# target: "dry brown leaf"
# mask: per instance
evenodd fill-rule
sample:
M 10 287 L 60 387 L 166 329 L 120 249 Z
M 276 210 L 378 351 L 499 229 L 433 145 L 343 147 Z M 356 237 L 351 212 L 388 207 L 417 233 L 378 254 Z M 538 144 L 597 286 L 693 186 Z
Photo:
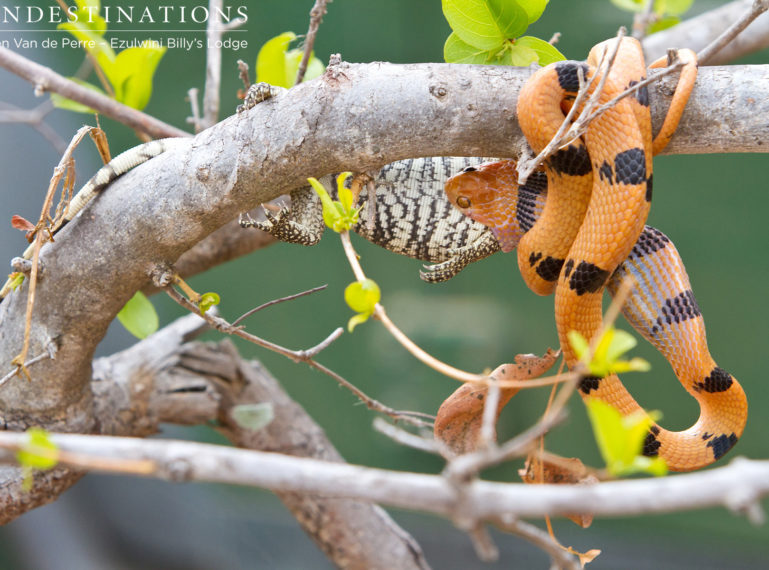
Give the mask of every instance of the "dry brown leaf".
M 465 383 L 443 402 L 438 411 L 434 426 L 434 437 L 441 441 L 456 455 L 474 451 L 478 446 L 485 400 L 488 390 L 484 384 Z M 527 380 L 541 376 L 552 366 L 559 355 L 558 351 L 548 349 L 547 353 L 541 357 L 529 354 L 516 356 L 514 363 L 501 365 L 490 374 L 491 378 L 498 380 Z M 520 388 L 505 388 L 500 390 L 500 399 L 495 417 L 498 418 L 502 409 L 517 392 Z
M 553 484 L 593 484 L 599 481 L 597 477 L 577 458 L 567 458 L 549 454 L 542 454 L 536 453 L 528 456 L 524 469 L 519 470 L 519 474 L 524 482 L 530 484 L 538 484 L 542 483 Z M 583 528 L 589 527 L 593 519 L 593 513 L 576 513 L 565 515 L 571 520 Z

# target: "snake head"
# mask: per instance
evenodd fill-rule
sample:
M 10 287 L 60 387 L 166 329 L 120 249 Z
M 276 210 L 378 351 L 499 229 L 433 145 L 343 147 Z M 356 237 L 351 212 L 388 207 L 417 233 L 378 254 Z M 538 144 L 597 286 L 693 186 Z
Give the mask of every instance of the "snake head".
M 452 205 L 465 215 L 489 228 L 499 243 L 502 250 L 508 252 L 515 248 L 523 233 L 516 218 L 518 195 L 518 187 L 515 161 L 506 160 L 496 162 L 484 163 L 478 166 L 467 168 L 447 180 L 444 191 Z

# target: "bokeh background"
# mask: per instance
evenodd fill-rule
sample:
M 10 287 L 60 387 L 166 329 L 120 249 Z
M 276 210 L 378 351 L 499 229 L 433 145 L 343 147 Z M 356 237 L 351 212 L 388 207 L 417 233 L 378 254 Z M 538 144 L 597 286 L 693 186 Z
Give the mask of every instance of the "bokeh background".
M 270 492 L 199 484 L 178 485 L 126 478 L 90 475 L 53 505 L 39 509 L 0 530 L 0 567 L 28 569 L 97 568 L 326 568 L 329 564 Z M 655 162 L 655 198 L 649 222 L 672 237 L 685 262 L 707 324 L 710 347 L 717 362 L 740 379 L 750 397 L 751 416 L 745 434 L 727 461 L 737 455 L 769 458 L 769 398 L 763 384 L 769 315 L 766 210 L 767 158 L 763 155 L 660 156 Z M 384 303 L 394 321 L 427 350 L 461 368 L 475 370 L 509 361 L 516 353 L 539 352 L 556 345 L 552 299 L 536 297 L 525 288 L 517 272 L 514 254 L 500 254 L 470 267 L 449 283 L 429 286 L 418 279 L 419 263 L 356 240 L 366 272 L 382 286 Z M 222 313 L 230 319 L 265 301 L 326 283 L 324 292 L 270 309 L 250 321 L 252 332 L 291 347 L 311 347 L 351 316 L 341 293 L 352 277 L 337 239 L 331 232 L 314 248 L 279 244 L 191 279 L 196 290 L 215 290 L 223 296 Z M 554 525 L 562 543 L 581 549 L 604 549 L 590 568 L 769 568 L 769 531 L 719 508 L 683 514 L 597 520 L 589 530 L 581 530 L 566 520 Z M 320 30 L 315 52 L 323 62 L 334 52 L 351 62 L 389 61 L 398 63 L 442 61 L 442 45 L 450 31 L 437 0 L 334 0 Z M 253 346 L 239 345 L 244 356 L 261 359 L 294 398 L 308 410 L 349 462 L 380 467 L 437 473 L 443 465 L 439 460 L 400 446 L 370 429 L 373 414 L 327 377 Z M 318 359 L 390 407 L 433 412 L 457 384 L 430 371 L 404 352 L 377 324 L 367 323 L 329 347 Z M 9 218 L 15 212 L 34 220 L 58 153 L 40 134 L 25 124 L 0 124 L 2 182 L 1 186 L 0 258 L 8 260 L 26 247 L 21 233 L 10 229 Z M 547 566 L 547 556 L 517 538 L 494 533 L 502 554 L 499 564 L 484 565 L 475 558 L 469 540 L 447 522 L 430 516 L 397 511 L 393 515 L 419 540 L 435 568 L 539 568 Z M 554 0 L 529 33 L 547 39 L 561 31 L 559 49 L 571 59 L 582 59 L 593 44 L 615 34 L 618 25 L 630 25 L 631 17 L 605 0 Z M 232 36 L 249 41 L 247 49 L 223 53 L 222 118 L 234 111 L 239 83 L 235 63 L 240 58 L 253 67 L 258 49 L 267 39 L 287 30 L 305 34 L 312 0 L 242 0 L 250 16 L 244 31 Z M 184 129 L 190 112 L 187 89 L 204 86 L 204 51 L 169 50 L 160 64 L 147 112 Z M 622 378 L 643 406 L 663 411 L 665 427 L 682 430 L 697 418 L 696 404 L 679 385 L 666 362 L 642 339 L 636 353 L 652 362 L 652 372 Z M 549 450 L 601 465 L 581 401 L 573 400 L 569 420 L 546 438 Z M 505 410 L 499 429 L 501 436 L 511 436 L 531 425 L 544 410 L 547 390 L 520 393 Z M 29 84 L 0 70 L 0 103 L 28 109 L 40 103 Z M 70 76 L 82 61 L 82 52 L 59 50 L 19 50 L 26 56 Z M 66 141 L 90 117 L 56 110 L 45 121 Z M 102 117 L 114 154 L 139 143 L 130 129 Z M 79 178 L 84 181 L 100 166 L 97 154 L 86 143 L 77 153 Z M 209 428 L 184 429 L 168 426 L 161 436 L 221 441 Z M 98 351 L 107 355 L 134 342 L 117 324 Z M 160 296 L 153 300 L 165 324 L 182 314 L 177 306 Z M 516 481 L 517 463 L 488 472 L 490 478 Z M 689 16 L 724 3 L 697 0 Z M 142 33 L 124 32 L 116 37 L 152 37 L 153 26 L 141 25 Z M 738 63 L 766 63 L 769 57 L 764 51 Z M 176 0 L 174 6 L 201 4 Z M 24 38 L 41 38 L 30 30 Z

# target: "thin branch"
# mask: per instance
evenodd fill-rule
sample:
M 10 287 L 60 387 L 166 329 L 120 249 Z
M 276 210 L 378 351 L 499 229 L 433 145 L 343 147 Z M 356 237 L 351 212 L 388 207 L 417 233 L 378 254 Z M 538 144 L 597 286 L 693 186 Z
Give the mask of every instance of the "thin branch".
M 51 433 L 51 441 L 62 451 L 98 457 L 153 461 L 154 469 L 150 476 L 173 481 L 217 482 L 266 488 L 271 490 L 345 497 L 451 516 L 459 499 L 453 485 L 443 476 L 400 472 L 277 454 L 183 441 Z M 532 485 L 477 481 L 467 488 L 463 505 L 471 509 L 470 516 L 479 520 L 487 520 L 502 516 L 538 517 L 590 510 L 598 516 L 627 516 L 723 506 L 737 512 L 753 514 L 752 522 L 760 522 L 761 510 L 757 506 L 762 497 L 769 495 L 769 462 L 737 458 L 726 466 L 710 470 L 667 477 L 604 482 L 592 485 Z M 27 445 L 28 437 L 26 433 L 0 432 L 0 447 L 18 451 Z M 6 453 L 3 460 L 15 462 L 14 454 Z
M 191 115 L 186 120 L 187 123 L 193 125 L 193 129 L 196 133 L 201 130 L 202 120 L 198 98 L 199 92 L 198 88 L 193 87 L 187 90 L 187 98 L 190 104 L 190 109 Z
M 224 31 L 220 17 L 220 11 L 223 4 L 222 0 L 209 0 L 209 17 L 206 30 L 207 47 L 206 52 L 206 75 L 203 100 L 203 115 L 201 121 L 195 125 L 196 133 L 212 125 L 217 121 L 220 104 L 221 74 L 221 39 Z
M 337 373 L 314 360 L 313 357 L 326 348 L 343 334 L 343 328 L 338 328 L 316 346 L 305 350 L 294 351 L 271 342 L 246 332 L 242 328 L 234 326 L 222 318 L 207 313 L 201 313 L 199 308 L 181 295 L 171 287 L 166 287 L 166 293 L 181 306 L 204 319 L 213 327 L 223 333 L 240 337 L 247 341 L 282 355 L 296 362 L 302 362 L 331 377 L 341 385 L 349 390 L 370 409 L 386 415 L 396 420 L 406 421 L 418 426 L 425 426 L 430 425 L 420 419 L 416 418 L 414 412 L 396 410 L 385 405 L 370 397 Z
M 486 380 L 488 376 L 481 374 L 474 374 L 458 369 L 443 362 L 430 355 L 417 345 L 391 321 L 387 315 L 383 306 L 377 303 L 374 310 L 374 316 L 380 320 L 394 338 L 416 358 L 433 369 L 451 378 L 464 382 L 481 382 Z M 348 232 L 340 232 L 340 236 L 346 256 L 355 276 L 358 281 L 364 281 L 366 278 L 350 239 Z
M 633 37 L 639 40 L 643 39 L 646 35 L 649 27 L 656 19 L 656 15 L 654 13 L 654 6 L 655 0 L 647 0 L 642 12 L 636 13 L 633 20 Z
M 550 156 L 563 146 L 579 137 L 574 135 L 576 125 L 580 122 L 580 118 L 585 116 L 595 108 L 599 100 L 609 73 L 612 67 L 622 39 L 626 32 L 622 26 L 618 31 L 616 40 L 612 46 L 609 53 L 604 52 L 602 59 L 596 71 L 586 83 L 581 68 L 577 69 L 580 87 L 571 108 L 565 117 L 555 134 L 550 141 L 534 159 L 526 158 L 519 161 L 517 167 L 518 178 L 519 184 L 525 184 L 531 174 Z M 589 92 L 599 75 L 599 81 L 592 93 Z M 587 101 L 583 109 L 582 103 L 586 98 Z M 576 115 L 576 120 L 571 122 Z
M 87 105 L 95 110 L 132 128 L 146 133 L 155 138 L 174 137 L 188 137 L 188 133 L 146 114 L 131 108 L 95 91 L 84 87 L 60 75 L 49 68 L 36 63 L 6 48 L 0 47 L 0 66 L 32 83 L 35 87 L 36 92 L 48 91 L 57 93 L 63 96 Z
M 710 59 L 719 51 L 729 43 L 760 15 L 769 9 L 769 0 L 754 0 L 748 11 L 744 13 L 742 17 L 735 22 L 718 37 L 705 48 L 698 53 L 698 60 L 702 65 Z
M 323 16 L 327 13 L 327 4 L 332 0 L 316 0 L 310 12 L 310 22 L 308 31 L 305 38 L 303 55 L 298 68 L 296 78 L 294 84 L 298 84 L 303 81 L 313 49 L 318 29 L 322 21 Z
M 501 530 L 520 537 L 535 545 L 549 554 L 555 567 L 567 570 L 582 570 L 583 566 L 579 562 L 577 558 L 566 550 L 551 536 L 546 532 L 533 525 L 509 516 L 504 516 L 494 517 L 491 522 Z
M 233 321 L 231 326 L 238 326 L 240 322 L 256 313 L 257 312 L 273 305 L 303 297 L 325 289 L 329 286 L 325 284 L 305 291 L 272 300 L 262 304 L 248 311 Z
M 49 99 L 34 108 L 29 110 L 22 109 L 7 103 L 2 103 L 4 110 L 0 111 L 0 122 L 5 123 L 19 123 L 28 124 L 42 135 L 53 147 L 58 154 L 62 154 L 66 148 L 66 143 L 59 135 L 44 119 L 54 108 L 53 104 Z
M 394 441 L 402 445 L 428 453 L 436 455 L 442 455 L 440 443 L 436 440 L 431 438 L 421 437 L 399 428 L 391 424 L 379 417 L 373 419 L 373 428 Z
M 49 344 L 53 348 L 41 353 L 22 364 L 20 369 L 26 369 L 40 361 L 50 358 L 54 358 L 56 348 L 54 342 Z M 0 386 L 4 385 L 8 381 L 19 373 L 20 368 L 18 366 L 15 368 L 0 379 Z

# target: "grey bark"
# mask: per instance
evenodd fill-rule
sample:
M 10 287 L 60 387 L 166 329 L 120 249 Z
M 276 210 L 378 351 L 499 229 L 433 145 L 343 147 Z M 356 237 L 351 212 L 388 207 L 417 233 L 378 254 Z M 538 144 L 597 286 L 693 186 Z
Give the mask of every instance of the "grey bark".
M 191 425 L 217 421 L 225 436 L 240 447 L 340 463 L 344 461 L 320 428 L 305 411 L 284 392 L 277 381 L 257 361 L 243 361 L 229 339 L 217 344 L 187 341 L 208 327 L 198 316 L 189 315 L 178 320 L 147 339 L 122 352 L 95 360 L 92 385 L 95 419 L 100 434 L 116 436 L 146 436 L 157 432 L 160 423 Z M 428 568 L 419 545 L 378 506 L 360 501 L 278 491 L 278 495 L 303 528 L 336 566 L 349 569 L 398 568 L 420 570 Z M 275 418 L 265 429 L 256 432 L 243 429 L 231 418 L 233 406 L 258 402 L 272 402 Z M 52 487 L 56 496 L 79 477 L 77 472 L 62 468 L 37 474 L 38 487 Z M 0 523 L 8 522 L 32 506 L 36 495 L 17 495 L 15 502 L 2 504 Z M 4 467 L 9 473 L 14 468 Z

